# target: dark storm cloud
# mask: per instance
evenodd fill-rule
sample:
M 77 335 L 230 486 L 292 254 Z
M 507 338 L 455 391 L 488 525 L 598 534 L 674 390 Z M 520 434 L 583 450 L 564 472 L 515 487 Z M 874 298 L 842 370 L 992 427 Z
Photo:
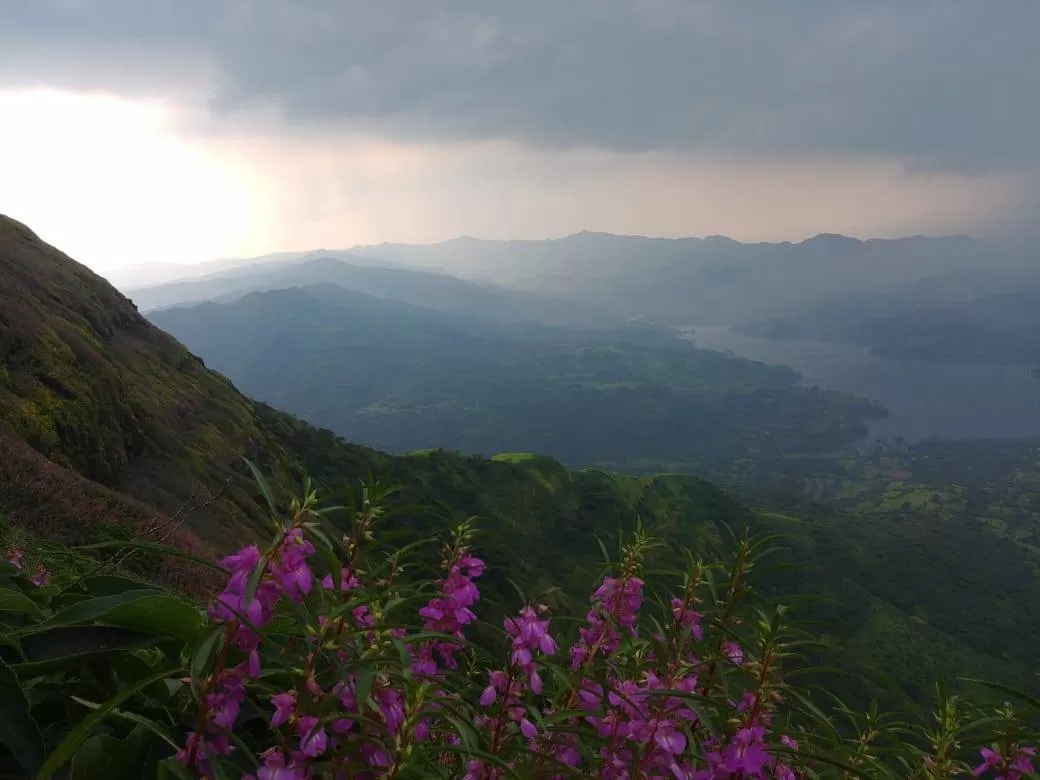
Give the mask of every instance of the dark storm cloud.
M 917 168 L 968 171 L 1035 169 L 1040 163 L 1040 0 L 820 0 L 700 2 L 696 0 L 365 0 L 0 0 L 0 82 L 152 93 L 174 90 L 203 71 L 215 79 L 209 108 L 229 121 L 253 104 L 274 101 L 287 121 L 350 125 L 412 139 L 504 138 L 542 146 L 595 146 L 628 151 L 665 149 L 778 156 L 813 154 L 895 155 Z

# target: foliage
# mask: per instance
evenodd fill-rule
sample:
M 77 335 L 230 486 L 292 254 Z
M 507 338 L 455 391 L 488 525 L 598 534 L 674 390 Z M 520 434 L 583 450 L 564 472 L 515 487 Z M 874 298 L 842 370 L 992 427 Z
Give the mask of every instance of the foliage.
M 439 568 L 430 571 L 417 547 L 385 543 L 383 489 L 369 486 L 356 507 L 318 507 L 316 494 L 307 484 L 283 520 L 272 510 L 273 538 L 264 551 L 252 544 L 222 561 L 230 579 L 206 611 L 166 591 L 120 577 L 76 577 L 52 583 L 16 551 L 0 571 L 0 686 L 4 687 L 0 764 L 8 776 L 132 777 L 165 776 L 288 778 L 321 777 L 676 777 L 681 778 L 859 776 L 956 777 L 978 764 L 984 776 L 1018 777 L 1030 770 L 1036 732 L 1028 696 L 991 714 L 940 692 L 935 711 L 904 723 L 875 709 L 859 715 L 836 703 L 829 716 L 810 704 L 794 682 L 807 639 L 788 625 L 788 608 L 760 599 L 750 581 L 767 552 L 766 541 L 737 536 L 726 563 L 689 557 L 681 570 L 660 570 L 655 564 L 656 543 L 642 531 L 630 537 L 598 586 L 576 633 L 565 618 L 522 596 L 493 638 L 474 644 L 463 633 L 478 620 L 484 563 L 470 552 L 476 528 L 468 521 L 457 524 L 439 552 Z

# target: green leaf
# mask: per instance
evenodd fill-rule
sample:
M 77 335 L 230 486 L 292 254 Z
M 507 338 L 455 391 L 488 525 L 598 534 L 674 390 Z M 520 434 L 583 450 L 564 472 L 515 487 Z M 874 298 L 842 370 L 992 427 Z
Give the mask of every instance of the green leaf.
M 101 778 L 108 780 L 121 780 L 132 777 L 139 764 L 140 745 L 133 746 L 128 741 L 102 734 L 87 739 L 73 756 L 69 780 L 97 780 Z
M 175 758 L 171 757 L 161 762 L 158 766 L 158 770 L 157 777 L 161 780 L 196 780 L 195 775 L 186 768 L 184 764 L 179 761 Z
M 165 726 L 151 719 L 133 712 L 117 710 L 111 712 L 112 716 L 121 718 L 137 724 L 141 730 L 147 731 L 157 736 L 176 750 L 181 747 L 173 738 Z M 92 710 L 97 709 L 102 705 L 88 701 L 72 695 L 72 700 Z
M 152 631 L 175 637 L 187 643 L 195 640 L 204 625 L 202 613 L 198 608 L 186 601 L 167 595 L 144 597 L 118 607 L 104 617 L 102 621 L 106 624 L 145 631 Z
M 23 691 L 18 677 L 8 665 L 0 661 L 0 743 L 5 744 L 28 775 L 37 771 L 43 761 L 44 751 L 43 740 L 39 729 L 31 714 L 29 703 Z
M 160 595 L 164 593 L 154 588 L 142 587 L 141 588 L 111 595 L 85 599 L 77 602 L 59 611 L 49 619 L 36 628 L 44 630 L 56 627 L 95 622 L 113 610 L 120 606 L 148 596 Z
M 974 678 L 958 678 L 964 681 L 982 685 L 991 689 L 1001 692 L 1029 705 L 1032 708 L 1040 711 L 1040 699 L 1019 690 L 1003 684 Z
M 99 575 L 83 579 L 80 583 L 90 597 L 113 595 L 133 590 L 152 589 L 152 585 L 132 578 L 112 575 Z
M 356 676 L 355 691 L 356 700 L 359 712 L 363 712 L 372 690 L 374 679 L 375 663 L 364 662 L 358 664 L 354 671 Z
M 40 609 L 36 602 L 21 592 L 10 588 L 2 588 L 0 591 L 0 612 L 6 612 L 37 616 L 41 615 Z
M 70 731 L 49 756 L 37 775 L 37 780 L 48 780 L 58 770 L 71 760 L 81 746 L 88 738 L 93 730 L 97 726 L 108 716 L 110 712 L 144 688 L 167 677 L 174 676 L 184 670 L 165 670 L 144 679 L 125 689 L 92 712 Z
M 137 589 L 81 601 L 62 610 L 35 628 L 43 630 L 58 626 L 95 622 L 148 632 L 155 632 L 172 636 L 187 642 L 195 638 L 203 623 L 200 610 L 188 602 L 159 590 L 151 589 Z
M 204 679 L 210 664 L 216 653 L 218 645 L 225 633 L 225 629 L 222 625 L 214 628 L 203 638 L 196 648 L 192 656 L 190 671 L 193 689 L 200 694 Z
M 257 466 L 250 459 L 244 458 L 243 459 L 257 484 L 260 488 L 270 509 L 272 520 L 275 520 L 276 529 L 281 529 L 277 522 L 278 512 L 273 494 L 267 481 Z
M 22 661 L 12 652 L 12 658 L 6 659 L 23 680 L 67 666 L 81 664 L 88 658 L 123 652 L 127 650 L 155 644 L 155 637 L 122 628 L 102 626 L 78 626 L 74 627 L 62 627 L 24 637 L 21 643 Z M 0 658 L 6 658 L 7 653 L 0 647 Z

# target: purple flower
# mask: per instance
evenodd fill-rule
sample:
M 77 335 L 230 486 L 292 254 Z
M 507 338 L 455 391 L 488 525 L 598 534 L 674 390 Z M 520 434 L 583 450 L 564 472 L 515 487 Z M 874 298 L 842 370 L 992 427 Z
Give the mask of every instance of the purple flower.
M 378 688 L 374 695 L 377 707 L 388 730 L 392 733 L 398 731 L 405 721 L 404 700 L 401 692 L 391 688 Z
M 687 606 L 682 599 L 676 598 L 672 598 L 671 603 L 672 613 L 677 623 L 684 629 L 689 629 L 694 637 L 700 641 L 703 637 L 703 629 L 699 622 L 703 616 L 700 612 L 695 611 Z
M 42 564 L 38 564 L 35 568 L 33 573 L 30 578 L 31 582 L 38 587 L 43 587 L 49 584 L 50 580 L 49 572 L 47 570 Z
M 480 576 L 484 569 L 483 562 L 461 550 L 448 567 L 448 577 L 438 582 L 438 594 L 419 610 L 419 615 L 423 620 L 423 630 L 452 635 L 460 641 L 437 641 L 425 643 L 419 648 L 416 669 L 420 669 L 430 677 L 436 673 L 435 653 L 448 669 L 457 669 L 455 653 L 462 648 L 463 628 L 476 620 L 476 615 L 469 609 L 480 597 L 479 591 L 470 578 Z M 434 674 L 429 674 L 432 667 Z
M 194 766 L 203 777 L 211 776 L 209 761 L 210 755 L 229 755 L 234 749 L 225 737 L 221 736 L 208 740 L 192 730 L 187 735 L 185 747 L 175 753 L 175 759 L 186 765 Z
M 663 721 L 658 724 L 654 734 L 654 738 L 658 746 L 663 750 L 672 755 L 682 754 L 686 747 L 686 738 L 684 734 L 675 728 L 674 724 L 668 721 Z
M 297 728 L 301 741 L 301 751 L 304 755 L 313 758 L 324 753 L 327 747 L 327 735 L 325 729 L 320 726 L 319 718 L 312 716 L 303 716 L 298 719 Z
M 1032 773 L 1035 771 L 1033 765 L 1032 760 L 1035 755 L 1035 749 L 1031 747 L 1020 747 L 1015 757 L 1012 762 L 1012 768 L 1025 773 Z
M 220 563 L 233 574 L 245 573 L 247 576 L 253 572 L 259 564 L 261 559 L 261 554 L 257 546 L 254 544 L 243 548 L 237 553 L 228 556 L 222 559 Z
M 276 728 L 290 720 L 294 713 L 296 705 L 296 699 L 297 695 L 295 691 L 282 693 L 271 696 L 271 702 L 274 706 L 276 711 L 272 717 L 271 724 L 271 728 Z
M 263 754 L 265 764 L 257 772 L 256 780 L 305 780 L 308 776 L 308 772 L 294 761 L 286 766 L 284 754 L 276 748 L 272 748 Z
M 345 567 L 341 569 L 339 586 L 341 591 L 349 591 L 357 588 L 360 584 L 356 577 L 352 574 L 348 568 Z M 334 590 L 335 584 L 331 574 L 326 574 L 321 583 L 322 587 L 327 590 Z
M 315 552 L 315 548 L 305 537 L 302 529 L 294 528 L 286 534 L 278 550 L 278 558 L 271 563 L 269 568 L 272 579 L 289 598 L 299 602 L 311 591 L 313 584 L 313 576 L 306 559 Z
M 579 640 L 571 649 L 571 667 L 575 671 L 588 662 L 593 648 L 597 648 L 607 655 L 613 654 L 620 645 L 621 638 L 618 628 L 624 629 L 635 637 L 636 631 L 635 625 L 642 602 L 643 581 L 637 577 L 631 576 L 622 580 L 606 576 L 592 596 L 593 605 L 586 615 L 587 626 L 579 629 Z
M 769 760 L 769 756 L 762 743 L 763 734 L 761 729 L 751 728 L 745 728 L 740 730 L 722 752 L 726 770 L 735 774 L 741 772 L 754 776 L 760 773 Z
M 467 555 L 460 559 L 458 565 L 463 576 L 470 578 L 476 578 L 481 576 L 485 570 L 485 565 L 483 561 L 473 556 Z
M 15 569 L 20 571 L 22 568 L 22 559 L 24 554 L 24 550 L 20 548 L 11 548 L 7 562 L 12 565 Z
M 494 685 L 488 685 L 481 694 L 479 701 L 480 705 L 486 707 L 490 706 L 497 699 L 498 692 Z
M 224 692 L 207 694 L 206 701 L 206 707 L 210 711 L 214 723 L 218 726 L 225 729 L 231 729 L 237 719 L 240 709 L 240 702 L 234 697 Z
M 742 648 L 737 642 L 731 641 L 726 641 L 723 645 L 723 650 L 726 655 L 733 664 L 739 666 L 743 664 L 744 657 Z
M 249 652 L 247 660 L 247 673 L 250 678 L 255 679 L 259 678 L 262 672 L 260 658 L 258 650 L 254 649 Z
M 1032 759 L 1036 753 L 1033 747 L 1019 746 L 1011 750 L 1007 756 L 1003 755 L 995 749 L 987 747 L 981 749 L 980 752 L 983 762 L 973 770 L 973 775 L 980 776 L 989 771 L 1003 772 L 997 776 L 999 780 L 1017 780 L 1024 774 L 1032 774 L 1034 770 Z

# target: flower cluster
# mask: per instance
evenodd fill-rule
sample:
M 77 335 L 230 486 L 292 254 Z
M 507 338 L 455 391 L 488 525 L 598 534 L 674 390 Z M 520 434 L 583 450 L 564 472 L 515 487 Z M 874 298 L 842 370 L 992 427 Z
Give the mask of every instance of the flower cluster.
M 496 671 L 489 672 L 490 683 L 484 690 L 480 698 L 480 704 L 487 708 L 501 696 L 504 700 L 504 708 L 519 725 L 520 730 L 527 738 L 533 739 L 537 732 L 520 703 L 522 692 L 527 689 L 537 696 L 543 693 L 544 685 L 539 671 L 537 658 L 554 655 L 558 645 L 549 633 L 550 620 L 539 618 L 539 610 L 543 615 L 547 608 L 541 605 L 538 611 L 530 605 L 526 605 L 517 616 L 504 619 L 504 628 L 511 641 L 510 666 L 508 672 Z
M 616 651 L 620 645 L 622 628 L 634 636 L 636 623 L 642 600 L 643 579 L 632 575 L 620 578 L 606 577 L 591 597 L 593 604 L 586 616 L 587 626 L 580 629 L 580 641 L 571 647 L 571 667 L 576 671 L 598 653 L 609 655 Z
M 981 751 L 982 762 L 974 768 L 973 775 L 977 777 L 986 775 L 991 776 L 997 780 L 1019 780 L 1035 773 L 1033 762 L 1036 752 L 1034 747 L 1019 745 L 1013 745 L 1003 750 L 992 747 L 984 747 Z
M 38 563 L 34 568 L 32 574 L 29 575 L 29 579 L 32 584 L 38 587 L 44 587 L 50 583 L 50 574 L 46 568 L 42 563 Z M 9 552 L 9 556 L 6 561 L 18 571 L 23 571 L 23 564 L 24 550 L 21 548 L 12 548 Z
M 447 577 L 438 582 L 438 594 L 428 603 L 419 610 L 424 630 L 451 635 L 458 641 L 442 640 L 424 644 L 415 663 L 416 673 L 431 677 L 437 674 L 437 658 L 448 669 L 454 670 L 458 668 L 456 654 L 463 646 L 463 629 L 475 621 L 477 616 L 470 609 L 480 597 L 479 591 L 472 580 L 481 576 L 484 570 L 484 562 L 468 554 L 464 548 L 458 548 L 450 561 Z
M 752 544 L 745 538 L 730 568 L 693 562 L 686 572 L 656 573 L 644 583 L 645 536 L 639 535 L 595 590 L 585 618 L 564 645 L 559 614 L 533 600 L 501 621 L 505 646 L 494 643 L 495 621 L 478 625 L 495 607 L 482 604 L 476 583 L 486 566 L 472 551 L 470 525 L 463 523 L 443 549 L 437 573 L 415 580 L 403 572 L 423 571 L 399 550 L 383 551 L 370 531 L 379 513 L 368 504 L 345 537 L 307 502 L 294 503 L 292 515 L 266 550 L 252 544 L 221 560 L 228 580 L 180 652 L 150 656 L 166 668 L 170 704 L 160 712 L 132 710 L 135 702 L 156 706 L 150 693 L 119 705 L 127 722 L 160 723 L 176 746 L 163 760 L 174 776 L 287 780 L 459 777 L 469 780 L 521 777 L 698 780 L 784 780 L 831 775 L 834 766 L 878 767 L 891 755 L 917 777 L 972 772 L 978 777 L 1017 780 L 1033 774 L 1035 755 L 1029 722 L 1010 710 L 980 709 L 972 730 L 993 726 L 979 760 L 960 748 L 958 718 L 942 740 L 924 724 L 908 748 L 902 723 L 877 747 L 815 726 L 813 707 L 799 708 L 786 675 L 801 637 L 787 630 L 784 608 L 756 607 L 750 621 L 743 567 Z M 49 575 L 41 567 L 28 576 L 4 577 L 5 587 L 26 590 L 44 585 Z M 60 588 L 30 592 L 44 621 Z M 862 732 L 876 742 L 884 732 L 871 712 Z M 6 558 L 18 572 L 29 566 L 19 548 Z M 19 630 L 31 619 L 18 612 L 5 624 Z M 944 713 L 961 711 L 939 691 Z M 919 751 L 923 743 L 933 744 L 933 755 Z
M 834 763 L 812 763 L 824 742 L 784 706 L 788 692 L 779 660 L 787 657 L 782 611 L 747 622 L 737 607 L 739 568 L 727 582 L 727 602 L 702 577 L 703 563 L 685 571 L 678 596 L 647 600 L 644 593 L 658 591 L 644 582 L 640 546 L 631 544 L 616 571 L 605 576 L 590 597 L 590 606 L 567 647 L 570 663 L 556 664 L 560 648 L 548 607 L 531 601 L 501 622 L 506 642 L 501 664 L 480 664 L 481 657 L 495 657 L 485 635 L 467 637 L 482 612 L 477 584 L 486 564 L 471 551 L 469 526 L 464 524 L 443 549 L 438 576 L 417 583 L 407 580 L 395 553 L 370 553 L 372 511 L 340 543 L 305 502 L 294 506 L 293 516 L 265 551 L 252 544 L 220 561 L 228 575 L 223 589 L 209 605 L 206 633 L 197 640 L 181 690 L 193 705 L 167 717 L 178 729 L 177 772 L 201 778 L 242 777 L 251 780 L 295 780 L 434 776 L 492 780 L 513 775 L 553 778 L 716 780 L 727 778 L 787 780 L 825 774 Z M 982 751 L 974 776 L 1018 780 L 1033 772 L 1034 748 L 1003 738 Z M 20 571 L 25 565 L 22 550 L 11 550 L 7 561 Z M 838 761 L 859 759 L 838 742 Z M 38 587 L 48 580 L 42 568 L 30 578 Z M 919 766 L 928 767 L 932 758 L 918 755 Z

